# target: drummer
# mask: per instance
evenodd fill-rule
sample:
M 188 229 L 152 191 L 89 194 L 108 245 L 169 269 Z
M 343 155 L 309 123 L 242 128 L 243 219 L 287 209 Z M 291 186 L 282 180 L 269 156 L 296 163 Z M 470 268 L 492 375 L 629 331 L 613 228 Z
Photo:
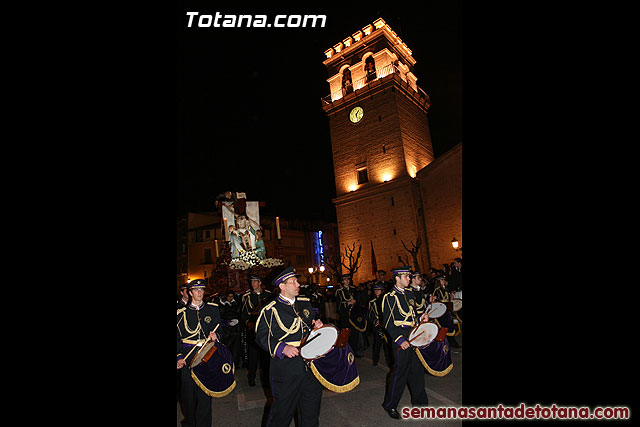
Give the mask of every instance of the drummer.
M 416 314 L 420 315 L 424 313 L 427 305 L 425 296 L 423 290 L 424 292 L 425 283 L 421 274 L 419 271 L 413 271 L 410 276 L 411 281 L 410 284 L 410 288 L 413 292 L 415 297 L 415 304 Z
M 180 297 L 177 300 L 177 309 L 179 309 L 185 307 L 189 304 L 188 283 L 184 283 L 180 285 L 179 289 L 180 293 Z
M 388 335 L 382 323 L 382 300 L 385 289 L 383 283 L 376 283 L 373 287 L 374 297 L 369 303 L 368 314 L 369 323 L 373 331 L 373 352 L 372 356 L 373 366 L 377 366 L 380 354 L 381 346 L 383 349 L 386 362 L 388 367 L 392 367 L 393 363 L 393 353 Z
M 385 293 L 390 290 L 393 286 L 393 283 L 385 280 L 386 275 L 386 271 L 381 269 L 376 272 L 376 279 L 374 282 L 374 286 L 377 285 L 382 285 L 384 289 L 383 288 L 383 293 Z
M 359 343 L 364 343 L 365 340 L 360 336 L 362 333 L 350 325 L 349 316 L 351 308 L 357 304 L 357 293 L 355 288 L 351 286 L 351 278 L 350 274 L 343 274 L 341 277 L 342 287 L 336 291 L 336 304 L 338 308 L 338 314 L 339 320 L 338 325 L 340 329 L 346 328 L 350 328 L 349 344 L 353 350 L 356 358 L 360 358 L 361 356 L 358 351 L 360 350 Z
M 262 385 L 268 386 L 269 355 L 256 344 L 255 337 L 255 326 L 260 310 L 270 302 L 273 298 L 272 292 L 262 288 L 262 278 L 257 275 L 250 275 L 250 288 L 242 297 L 242 302 L 241 319 L 244 326 L 247 330 L 248 384 L 255 387 L 255 379 L 258 366 L 260 364 Z
M 427 313 L 418 316 L 415 307 L 415 294 L 409 287 L 411 271 L 408 267 L 401 267 L 391 271 L 395 279 L 395 284 L 391 291 L 383 297 L 382 308 L 382 315 L 385 327 L 392 339 L 395 359 L 395 363 L 388 382 L 382 406 L 392 418 L 399 419 L 400 415 L 397 410 L 397 406 L 404 391 L 405 385 L 409 387 L 412 406 L 428 406 L 428 399 L 425 388 L 424 379 L 424 369 L 415 352 L 411 347 L 408 338 L 411 329 L 420 322 L 425 322 L 429 319 Z
M 459 348 L 460 346 L 455 337 L 457 331 L 453 320 L 453 316 L 450 311 L 447 310 L 440 318 L 433 320 L 440 327 L 444 327 L 448 328 L 447 336 L 447 340 L 450 346 L 454 348 Z M 449 291 L 447 280 L 445 275 L 442 274 L 436 277 L 436 286 L 433 295 L 429 298 L 430 302 L 437 302 L 446 303 L 452 300 L 452 295 Z
M 204 280 L 198 279 L 189 283 L 188 290 L 191 300 L 187 306 L 177 310 L 177 369 L 181 369 L 181 399 L 184 418 L 182 426 L 210 426 L 212 422 L 212 414 L 211 397 L 204 392 L 194 381 L 191 375 L 190 363 L 197 351 L 193 346 L 201 346 L 207 338 L 214 340 L 219 340 L 219 335 L 213 331 L 221 322 L 217 304 L 211 302 L 205 303 L 203 299 L 206 284 Z
M 298 348 L 303 337 L 307 335 L 311 329 L 324 326 L 316 317 L 308 297 L 299 297 L 299 286 L 295 269 L 290 266 L 276 277 L 273 283 L 279 292 L 277 298 L 262 309 L 258 318 L 256 328 L 256 341 L 259 346 L 269 353 L 271 357 L 269 371 L 271 390 L 274 399 L 266 422 L 267 427 L 288 427 L 298 408 L 301 426 L 318 426 L 322 394 L 323 388 L 299 354 Z

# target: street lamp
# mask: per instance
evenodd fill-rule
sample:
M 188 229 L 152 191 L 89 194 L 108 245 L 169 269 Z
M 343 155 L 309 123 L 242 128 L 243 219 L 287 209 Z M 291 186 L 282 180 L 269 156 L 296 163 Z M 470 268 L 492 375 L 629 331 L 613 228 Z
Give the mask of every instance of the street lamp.
M 462 249 L 462 247 L 459 247 L 459 243 L 457 239 L 454 236 L 451 242 L 452 246 L 456 252 L 461 251 Z
M 315 267 L 309 267 L 308 270 L 310 276 L 314 274 L 315 272 L 316 278 L 316 283 L 318 284 L 320 283 L 319 279 L 319 275 L 325 271 L 325 266 L 323 265 L 318 266 L 320 267 L 313 266 Z

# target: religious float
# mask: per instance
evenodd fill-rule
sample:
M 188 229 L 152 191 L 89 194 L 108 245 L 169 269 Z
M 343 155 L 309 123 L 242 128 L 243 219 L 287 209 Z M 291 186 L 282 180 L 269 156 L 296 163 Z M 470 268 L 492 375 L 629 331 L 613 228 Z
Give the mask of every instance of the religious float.
M 228 290 L 232 290 L 236 293 L 242 293 L 249 289 L 249 276 L 254 275 L 261 276 L 264 288 L 272 289 L 272 280 L 287 267 L 278 256 L 281 245 L 279 219 L 276 218 L 276 227 L 277 237 L 275 257 L 268 257 L 265 244 L 263 240 L 263 230 L 260 224 L 259 201 L 247 201 L 245 193 L 228 191 L 217 196 L 215 205 L 220 215 L 225 238 L 212 275 L 209 280 L 211 292 L 214 294 Z

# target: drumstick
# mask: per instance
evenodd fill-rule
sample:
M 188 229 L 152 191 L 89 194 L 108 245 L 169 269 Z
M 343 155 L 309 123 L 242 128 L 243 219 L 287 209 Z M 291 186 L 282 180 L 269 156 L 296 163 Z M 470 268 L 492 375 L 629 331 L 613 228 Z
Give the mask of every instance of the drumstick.
M 410 343 L 423 334 L 424 334 L 425 331 L 424 331 L 420 333 L 408 341 Z
M 301 349 L 302 348 L 309 343 L 315 339 L 319 336 L 321 335 L 321 333 L 317 333 L 316 335 L 307 341 L 302 345 L 299 347 L 297 348 Z
M 425 331 L 424 331 L 420 333 L 416 335 L 416 336 L 409 340 L 408 341 L 409 344 L 417 338 L 423 334 L 424 334 Z M 402 349 L 401 347 L 398 347 L 398 351 Z
M 199 347 L 198 345 L 194 345 L 192 349 L 190 351 L 184 358 L 185 362 L 189 356 L 195 349 L 195 348 Z M 208 336 L 207 338 L 202 344 L 203 347 L 210 339 Z M 220 324 L 217 324 L 213 331 L 211 332 L 215 333 Z

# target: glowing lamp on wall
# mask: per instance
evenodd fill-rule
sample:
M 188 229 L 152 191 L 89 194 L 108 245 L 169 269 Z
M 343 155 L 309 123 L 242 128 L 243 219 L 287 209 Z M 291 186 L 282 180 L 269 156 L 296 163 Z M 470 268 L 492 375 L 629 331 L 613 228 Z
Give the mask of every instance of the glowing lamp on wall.
M 387 182 L 391 180 L 391 175 L 390 173 L 386 173 L 382 175 L 382 178 L 384 182 Z
M 356 190 L 357 190 L 357 186 L 356 184 L 352 184 L 349 188 L 349 191 L 352 192 Z

